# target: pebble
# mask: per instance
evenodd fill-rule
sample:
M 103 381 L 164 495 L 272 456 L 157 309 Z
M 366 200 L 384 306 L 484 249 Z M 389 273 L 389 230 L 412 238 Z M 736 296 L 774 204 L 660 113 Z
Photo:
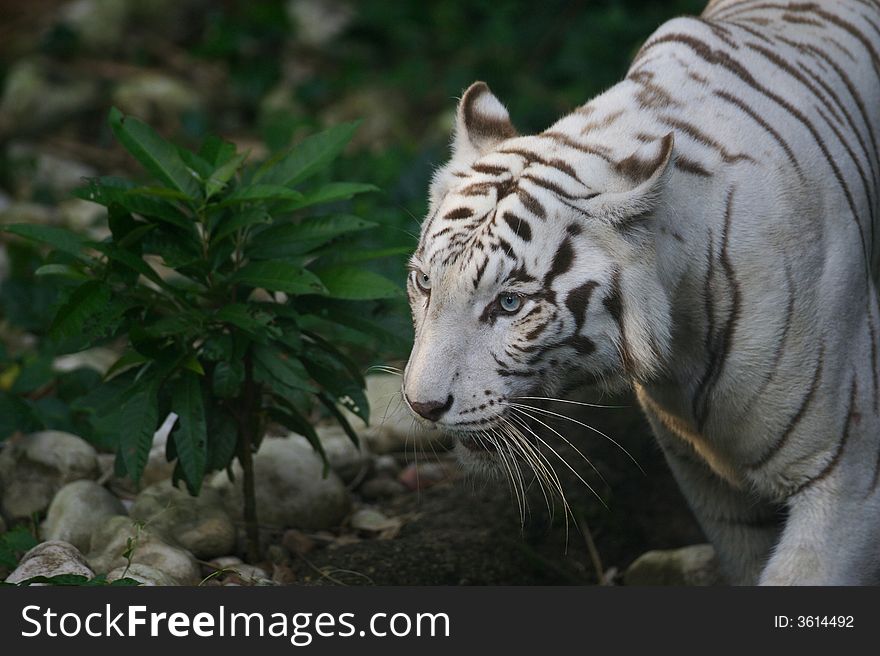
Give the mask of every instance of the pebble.
M 720 572 L 713 547 L 708 544 L 699 544 L 676 549 L 648 551 L 635 560 L 624 573 L 625 585 L 660 586 L 704 586 L 719 585 L 723 583 L 723 578 Z
M 92 480 L 80 480 L 67 484 L 56 494 L 49 507 L 45 523 L 42 528 L 42 536 L 48 540 L 61 540 L 69 542 L 82 552 L 87 553 L 91 548 L 91 534 L 110 517 L 117 515 L 125 515 L 126 511 L 120 500 L 102 486 Z
M 75 435 L 59 431 L 43 431 L 15 439 L 11 439 L 6 442 L 0 455 L 0 495 L 3 515 L 11 519 L 26 519 L 47 509 L 55 495 L 65 484 L 82 479 L 93 479 L 98 476 L 99 470 L 96 451 L 88 442 Z
M 85 576 L 90 579 L 94 577 L 95 573 L 89 566 L 82 554 L 70 543 L 58 540 L 40 543 L 24 554 L 17 567 L 6 579 L 6 583 L 18 583 L 37 576 L 51 577 L 64 574 Z

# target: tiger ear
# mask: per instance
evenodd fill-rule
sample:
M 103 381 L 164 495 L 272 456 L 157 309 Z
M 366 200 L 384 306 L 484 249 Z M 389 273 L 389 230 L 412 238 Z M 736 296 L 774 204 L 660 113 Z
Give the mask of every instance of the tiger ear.
M 674 134 L 670 132 L 658 141 L 639 149 L 626 158 L 612 165 L 616 180 L 612 184 L 608 190 L 580 203 L 580 208 L 588 215 L 614 223 L 622 223 L 640 216 L 654 209 L 657 197 L 664 184 L 674 150 Z
M 505 107 L 492 93 L 485 82 L 479 81 L 474 83 L 465 91 L 458 104 L 452 142 L 452 155 L 449 162 L 436 171 L 431 184 L 430 195 L 432 206 L 442 197 L 452 184 L 453 180 L 452 171 L 469 167 L 474 162 L 504 140 L 518 136 Z
M 453 152 L 452 163 L 470 164 L 503 141 L 517 136 L 517 132 L 512 123 L 505 107 L 490 90 L 485 82 L 479 81 L 472 84 L 464 93 L 458 105 L 453 142 Z

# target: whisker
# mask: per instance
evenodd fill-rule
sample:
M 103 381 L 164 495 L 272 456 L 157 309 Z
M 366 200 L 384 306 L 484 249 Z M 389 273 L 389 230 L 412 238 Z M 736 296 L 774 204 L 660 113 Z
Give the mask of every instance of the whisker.
M 607 509 L 609 508 L 604 500 L 595 490 L 553 447 L 542 438 L 532 429 L 520 419 L 521 424 L 527 428 L 537 440 L 552 452 L 578 479 L 583 484 L 590 490 L 603 505 Z
M 562 414 L 533 406 L 522 404 L 508 404 L 513 407 L 523 408 L 570 421 L 600 435 L 608 440 L 626 454 L 639 469 L 643 475 L 647 475 L 645 471 L 628 450 L 624 448 L 621 444 L 600 430 L 582 422 Z
M 584 455 L 581 450 L 565 437 L 561 433 L 538 418 L 529 414 L 520 407 L 515 407 L 504 403 L 514 411 L 517 411 L 532 420 L 535 421 L 554 433 L 575 451 L 591 468 L 599 477 L 601 481 L 607 485 L 608 484 L 604 477 L 591 461 L 591 460 Z
M 629 408 L 632 406 L 618 405 L 610 405 L 582 402 L 558 398 L 548 397 L 526 396 L 520 396 L 518 397 L 510 397 L 511 399 L 518 400 L 538 400 L 564 403 L 594 408 L 615 409 L 624 409 Z

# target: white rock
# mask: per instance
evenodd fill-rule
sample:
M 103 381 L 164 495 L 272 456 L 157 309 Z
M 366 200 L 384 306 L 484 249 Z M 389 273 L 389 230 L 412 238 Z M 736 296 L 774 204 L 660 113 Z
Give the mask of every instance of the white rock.
M 163 74 L 152 72 L 144 72 L 128 76 L 116 89 L 113 94 L 113 101 L 123 112 L 135 114 L 150 123 L 167 123 L 173 121 L 183 112 L 198 110 L 201 104 L 200 96 L 192 87 L 177 79 Z
M 116 49 L 124 42 L 131 4 L 128 0 L 75 0 L 62 6 L 60 10 L 60 17 L 65 24 L 76 32 L 78 42 L 86 49 L 103 54 L 108 50 Z
M 169 544 L 149 528 L 131 520 L 127 517 L 113 517 L 93 533 L 91 543 L 97 547 L 88 554 L 88 562 L 96 572 L 106 573 L 129 564 L 124 554 L 131 548 L 131 562 L 148 565 L 168 575 L 183 585 L 197 585 L 200 580 L 200 572 L 197 562 L 189 552 L 183 549 Z
M 51 577 L 64 574 L 81 575 L 92 579 L 95 575 L 80 552 L 72 545 L 63 541 L 48 541 L 37 545 L 23 556 L 18 566 L 6 579 L 6 583 L 18 583 L 37 576 Z
M 177 544 L 191 552 L 198 558 L 206 560 L 231 553 L 235 548 L 236 528 L 224 506 L 220 493 L 215 488 L 205 487 L 198 497 L 192 497 L 185 491 L 173 487 L 170 481 L 163 481 L 146 488 L 136 498 L 130 513 L 132 519 L 143 521 L 154 531 L 171 543 Z
M 76 480 L 96 478 L 99 472 L 96 450 L 83 439 L 72 434 L 58 431 L 43 431 L 7 441 L 0 455 L 0 486 L 3 514 L 12 519 L 21 519 L 46 510 L 55 494 L 63 485 Z
M 708 544 L 699 544 L 671 550 L 653 550 L 642 555 L 631 564 L 624 574 L 625 585 L 672 585 L 701 586 L 718 585 L 723 583 L 723 578 L 720 572 L 713 547 Z
M 330 466 L 344 482 L 349 483 L 370 469 L 372 462 L 372 455 L 361 440 L 360 445 L 356 446 L 341 427 L 337 424 L 316 426 L 316 431 L 326 454 Z M 290 438 L 300 440 L 307 445 L 307 441 L 302 436 L 294 435 Z
M 118 567 L 107 574 L 107 581 L 112 582 L 122 578 L 127 578 L 135 580 L 146 586 L 176 586 L 181 585 L 177 580 L 165 573 L 153 567 L 139 563 L 134 563 L 129 566 L 124 566 Z
M 57 493 L 49 507 L 43 529 L 43 537 L 48 540 L 65 540 L 84 553 L 91 549 L 91 534 L 110 517 L 117 515 L 125 515 L 126 511 L 120 500 L 102 486 L 92 480 L 81 480 L 67 484 Z
M 338 1 L 318 0 L 289 0 L 286 7 L 288 15 L 296 27 L 295 35 L 298 40 L 310 46 L 317 47 L 327 45 L 337 36 L 344 31 L 354 17 L 354 12 L 349 5 Z
M 98 173 L 94 168 L 72 159 L 61 157 L 49 153 L 41 152 L 36 157 L 36 169 L 34 173 L 33 182 L 38 187 L 51 190 L 59 198 L 64 198 L 74 189 L 83 185 L 83 178 L 95 177 Z
M 361 530 L 367 532 L 379 532 L 394 528 L 399 528 L 400 522 L 398 519 L 390 518 L 374 508 L 362 508 L 355 512 L 351 518 L 351 524 L 354 529 Z
M 323 529 L 339 525 L 349 510 L 350 500 L 342 481 L 332 470 L 323 478 L 323 463 L 310 446 L 299 440 L 266 437 L 254 459 L 258 516 L 261 526 L 277 528 L 294 528 Z M 225 472 L 219 472 L 213 478 L 210 484 L 221 492 L 227 509 L 234 520 L 241 521 L 243 516 L 242 471 L 237 460 L 233 467 L 235 482 L 230 482 Z

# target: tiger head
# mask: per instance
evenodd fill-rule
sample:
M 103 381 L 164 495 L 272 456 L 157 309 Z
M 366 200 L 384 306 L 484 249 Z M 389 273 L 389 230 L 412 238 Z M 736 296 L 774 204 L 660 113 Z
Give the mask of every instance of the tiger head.
M 415 342 L 403 378 L 403 399 L 418 421 L 438 426 L 458 436 L 457 451 L 471 465 L 492 458 L 498 440 L 507 439 L 519 419 L 515 407 L 529 397 L 557 395 L 578 384 L 595 383 L 611 388 L 652 377 L 662 368 L 670 339 L 669 302 L 656 274 L 651 214 L 664 181 L 673 146 L 671 134 L 617 160 L 602 146 L 588 146 L 557 131 L 522 137 L 518 136 L 503 105 L 481 81 L 467 89 L 458 105 L 451 160 L 436 172 L 430 188 L 430 210 L 422 227 L 419 245 L 411 260 L 407 287 L 415 328 Z

